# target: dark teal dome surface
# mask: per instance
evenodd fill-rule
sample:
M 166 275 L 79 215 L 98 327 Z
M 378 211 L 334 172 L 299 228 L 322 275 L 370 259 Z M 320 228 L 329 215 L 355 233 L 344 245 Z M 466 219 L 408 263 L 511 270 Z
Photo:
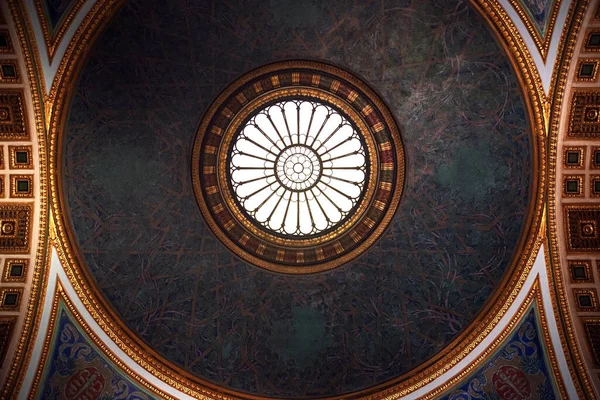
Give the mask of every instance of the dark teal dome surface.
M 412 0 L 310 1 L 288 0 L 202 1 L 129 0 L 97 40 L 75 88 L 64 134 L 63 191 L 79 250 L 99 290 L 127 326 L 166 359 L 198 377 L 230 389 L 262 396 L 295 397 L 337 396 L 377 385 L 406 373 L 440 352 L 475 319 L 511 264 L 526 224 L 532 177 L 531 137 L 517 80 L 505 53 L 493 38 L 482 17 L 464 1 Z M 302 276 L 271 273 L 237 259 L 215 238 L 203 220 L 195 200 L 191 179 L 191 152 L 198 125 L 208 106 L 229 83 L 255 67 L 286 59 L 322 60 L 339 66 L 361 77 L 384 98 L 401 127 L 406 155 L 406 186 L 396 216 L 381 239 L 359 258 L 332 271 Z

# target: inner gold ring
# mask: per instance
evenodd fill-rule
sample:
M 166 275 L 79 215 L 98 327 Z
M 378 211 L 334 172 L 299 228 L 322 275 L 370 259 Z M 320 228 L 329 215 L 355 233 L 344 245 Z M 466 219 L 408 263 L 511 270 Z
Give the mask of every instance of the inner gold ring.
M 218 152 L 219 156 L 217 171 L 218 184 L 226 205 L 236 220 L 242 224 L 244 228 L 262 240 L 275 243 L 279 246 L 296 247 L 308 247 L 318 245 L 333 240 L 343 234 L 361 219 L 373 200 L 373 195 L 378 182 L 378 167 L 379 162 L 373 135 L 364 120 L 344 99 L 319 89 L 308 87 L 295 87 L 276 90 L 258 97 L 238 112 L 226 130 Z M 235 200 L 229 184 L 227 172 L 228 164 L 228 156 L 232 141 L 240 128 L 249 117 L 266 105 L 278 100 L 299 98 L 299 97 L 318 101 L 334 106 L 340 110 L 349 118 L 363 138 L 368 157 L 369 170 L 364 195 L 357 205 L 353 214 L 336 228 L 329 232 L 310 239 L 290 239 L 275 235 L 260 228 L 243 213 Z

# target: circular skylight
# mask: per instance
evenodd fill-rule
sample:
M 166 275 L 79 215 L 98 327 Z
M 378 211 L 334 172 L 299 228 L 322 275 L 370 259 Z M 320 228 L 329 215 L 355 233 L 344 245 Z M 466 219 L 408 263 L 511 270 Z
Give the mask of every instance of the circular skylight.
M 362 253 L 380 236 L 391 221 L 399 203 L 404 181 L 404 155 L 399 131 L 389 111 L 375 93 L 359 79 L 333 66 L 309 61 L 292 61 L 272 64 L 250 72 L 231 83 L 209 108 L 201 122 L 194 147 L 192 169 L 194 189 L 202 215 L 218 239 L 237 255 L 257 266 L 279 272 L 301 274 L 327 270 L 342 265 Z
M 367 173 L 367 158 L 364 145 L 357 131 L 344 115 L 328 105 L 314 101 L 295 99 L 276 103 L 260 109 L 248 120 L 234 139 L 229 164 L 230 181 L 237 201 L 245 212 L 259 224 L 275 233 L 291 236 L 315 235 L 332 228 L 343 222 L 357 204 L 362 194 Z

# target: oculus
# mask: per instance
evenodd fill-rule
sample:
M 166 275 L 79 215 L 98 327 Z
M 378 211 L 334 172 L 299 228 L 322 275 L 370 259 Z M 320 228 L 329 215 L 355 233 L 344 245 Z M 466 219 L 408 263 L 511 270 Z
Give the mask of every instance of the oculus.
M 368 174 L 367 152 L 360 135 L 344 115 L 324 103 L 304 100 L 291 100 L 277 103 L 262 109 L 246 123 L 235 139 L 228 165 L 231 185 L 240 208 L 255 222 L 274 233 L 290 236 L 316 235 L 339 226 L 352 212 L 362 196 Z
M 201 212 L 214 233 L 231 250 L 246 261 L 273 271 L 291 273 L 311 273 L 334 268 L 360 255 L 380 236 L 390 222 L 399 204 L 404 182 L 404 154 L 399 130 L 390 112 L 378 96 L 360 79 L 338 68 L 317 62 L 291 61 L 269 65 L 251 72 L 231 84 L 216 100 L 204 116 L 195 140 L 192 164 L 194 189 Z

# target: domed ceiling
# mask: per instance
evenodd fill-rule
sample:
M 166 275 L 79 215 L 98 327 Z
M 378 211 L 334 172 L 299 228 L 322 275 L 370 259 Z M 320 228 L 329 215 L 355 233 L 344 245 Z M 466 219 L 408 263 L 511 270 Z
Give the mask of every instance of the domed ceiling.
M 378 1 L 194 1 L 129 0 L 100 35 L 75 87 L 62 139 L 63 201 L 69 213 L 76 250 L 102 296 L 125 326 L 168 363 L 200 379 L 231 391 L 271 397 L 334 397 L 379 386 L 444 357 L 483 315 L 518 258 L 528 229 L 528 208 L 532 199 L 534 147 L 518 82 L 508 58 L 478 12 L 464 1 L 404 0 L 382 3 Z M 237 258 L 212 233 L 199 210 L 192 185 L 192 147 L 202 117 L 219 93 L 238 77 L 270 62 L 289 60 L 317 60 L 338 66 L 360 77 L 385 100 L 401 130 L 405 154 L 405 187 L 394 217 L 385 233 L 363 255 L 331 271 L 302 275 L 281 274 L 268 271 Z

